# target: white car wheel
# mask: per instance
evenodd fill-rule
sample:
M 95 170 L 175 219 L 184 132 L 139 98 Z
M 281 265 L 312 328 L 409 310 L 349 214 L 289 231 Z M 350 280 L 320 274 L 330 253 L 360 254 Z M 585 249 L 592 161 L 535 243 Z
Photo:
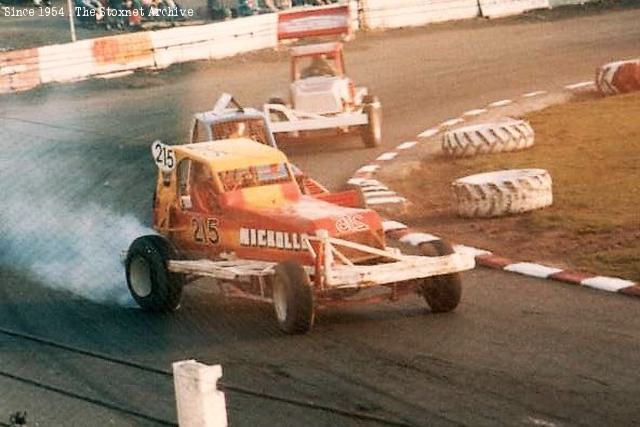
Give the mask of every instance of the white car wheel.
M 273 302 L 274 308 L 278 322 L 281 324 L 286 322 L 287 314 L 287 300 L 285 288 L 284 283 L 280 280 L 275 280 L 274 284 L 273 293 Z
M 143 298 L 148 297 L 152 291 L 151 276 L 150 278 L 151 273 L 149 265 L 145 259 L 139 256 L 137 256 L 131 260 L 130 267 L 130 282 L 132 291 L 139 297 Z

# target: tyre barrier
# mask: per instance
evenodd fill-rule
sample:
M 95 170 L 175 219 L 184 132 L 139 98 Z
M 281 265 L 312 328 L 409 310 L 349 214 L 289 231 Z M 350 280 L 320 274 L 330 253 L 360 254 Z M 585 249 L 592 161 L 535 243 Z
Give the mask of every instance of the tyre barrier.
M 600 93 L 607 95 L 612 95 L 631 92 L 640 90 L 640 59 L 619 61 L 608 63 L 597 69 L 596 74 L 596 85 Z
M 459 216 L 469 218 L 481 217 L 481 218 L 502 216 L 535 210 L 552 205 L 553 201 L 551 175 L 544 169 L 514 169 L 483 173 L 460 178 L 453 182 L 452 186 L 457 202 L 457 208 Z
M 445 154 L 451 157 L 469 157 L 481 154 L 487 154 L 516 151 L 531 147 L 534 143 L 534 132 L 530 124 L 525 121 L 508 118 L 503 121 L 462 127 L 443 133 L 442 149 Z

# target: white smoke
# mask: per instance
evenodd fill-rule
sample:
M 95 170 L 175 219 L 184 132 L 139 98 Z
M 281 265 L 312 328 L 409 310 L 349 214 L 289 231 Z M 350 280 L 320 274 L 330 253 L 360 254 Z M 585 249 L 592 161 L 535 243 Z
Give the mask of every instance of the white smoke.
M 59 159 L 47 165 L 56 166 L 43 170 L 42 151 L 24 147 L 11 153 L 5 153 L 0 160 L 0 233 L 0 269 L 8 268 L 27 272 L 44 286 L 68 291 L 76 295 L 96 302 L 129 306 L 134 304 L 127 288 L 121 254 L 137 236 L 154 232 L 141 224 L 134 216 L 117 214 L 112 210 L 93 203 L 81 203 L 82 194 L 87 194 L 87 185 L 93 181 L 87 177 L 79 176 L 81 169 L 74 168 L 72 162 Z M 73 179 L 64 180 L 71 174 Z

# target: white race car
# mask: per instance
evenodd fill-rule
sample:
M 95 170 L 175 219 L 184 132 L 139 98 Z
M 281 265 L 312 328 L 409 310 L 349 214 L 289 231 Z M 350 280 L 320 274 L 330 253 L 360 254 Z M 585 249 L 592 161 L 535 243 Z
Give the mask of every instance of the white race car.
M 350 78 L 345 75 L 342 44 L 338 42 L 329 42 L 295 47 L 291 49 L 291 69 L 290 104 L 279 98 L 272 98 L 264 107 L 265 114 L 270 121 L 270 127 L 277 139 L 310 137 L 329 132 L 336 134 L 358 133 L 366 147 L 374 147 L 380 145 L 382 138 L 382 111 L 381 104 L 377 98 L 369 95 L 366 87 L 356 87 Z

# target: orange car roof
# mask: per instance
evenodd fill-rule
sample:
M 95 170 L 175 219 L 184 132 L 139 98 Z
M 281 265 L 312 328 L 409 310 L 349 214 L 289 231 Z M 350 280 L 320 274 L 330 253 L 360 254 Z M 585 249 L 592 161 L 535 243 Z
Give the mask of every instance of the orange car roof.
M 338 51 L 342 49 L 342 44 L 338 42 L 326 42 L 328 43 L 323 43 L 306 45 L 294 47 L 291 48 L 291 55 L 295 57 L 310 56 L 333 53 Z
M 236 138 L 207 142 L 173 146 L 173 148 L 179 159 L 188 158 L 208 164 L 215 171 L 223 171 L 247 168 L 253 166 L 284 163 L 288 161 L 286 156 L 280 151 L 270 146 L 256 142 L 247 138 Z

